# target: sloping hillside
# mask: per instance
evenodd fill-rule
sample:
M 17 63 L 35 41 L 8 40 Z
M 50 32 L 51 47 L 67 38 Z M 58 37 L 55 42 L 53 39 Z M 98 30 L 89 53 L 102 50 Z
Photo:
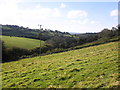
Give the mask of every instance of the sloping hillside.
M 66 52 L 54 54 L 38 57 L 30 58 L 12 62 L 2 64 L 2 82 L 3 88 L 9 88 L 13 87 L 18 88 L 111 88 L 115 87 L 119 85 L 118 76 L 118 42 L 112 42 L 110 43 L 104 44 L 76 50 L 73 50 Z
M 40 40 L 27 38 L 20 37 L 6 36 L 2 36 L 2 40 L 4 41 L 7 48 L 17 47 L 18 48 L 28 49 L 32 49 L 40 46 Z M 44 41 L 41 41 L 41 45 L 43 45 Z

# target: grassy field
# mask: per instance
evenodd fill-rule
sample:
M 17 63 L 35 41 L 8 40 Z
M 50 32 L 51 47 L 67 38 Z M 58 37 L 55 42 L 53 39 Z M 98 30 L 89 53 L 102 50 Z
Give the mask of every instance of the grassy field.
M 120 85 L 118 80 L 118 76 L 119 72 L 118 71 L 118 42 L 111 42 L 109 43 L 100 45 L 76 50 L 54 54 L 44 56 L 25 59 L 24 59 L 17 61 L 7 63 L 3 63 L 2 66 L 2 87 L 5 88 L 13 88 L 11 87 L 18 88 L 112 88 L 118 86 L 116 85 Z
M 26 49 L 32 49 L 36 47 L 39 47 L 40 45 L 40 41 L 35 39 L 24 38 L 20 37 L 14 37 L 6 36 L 2 36 L 2 40 L 5 42 L 5 46 L 8 48 L 16 47 Z M 44 43 L 44 41 L 41 41 L 41 45 L 45 44 Z

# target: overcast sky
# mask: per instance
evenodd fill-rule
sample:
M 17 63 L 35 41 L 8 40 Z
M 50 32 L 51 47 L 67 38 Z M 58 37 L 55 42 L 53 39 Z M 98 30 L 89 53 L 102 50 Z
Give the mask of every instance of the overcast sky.
M 117 26 L 118 22 L 118 2 L 41 2 L 32 0 L 35 2 L 28 2 L 28 0 L 0 0 L 0 12 L 1 10 L 0 17 L 0 24 L 4 24 L 17 25 L 32 28 L 39 28 L 38 25 L 38 24 L 42 24 L 44 29 L 45 28 L 55 30 L 63 31 L 68 32 L 77 32 L 81 33 L 90 32 L 98 32 L 105 28 L 110 28 L 114 26 Z

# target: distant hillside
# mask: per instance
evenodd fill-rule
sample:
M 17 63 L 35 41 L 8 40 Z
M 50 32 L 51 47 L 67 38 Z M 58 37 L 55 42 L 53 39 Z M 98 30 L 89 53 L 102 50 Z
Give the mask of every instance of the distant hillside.
M 49 55 L 38 57 L 24 59 L 17 61 L 2 64 L 2 88 L 94 88 L 98 89 L 107 88 L 116 88 L 115 90 L 119 90 L 117 88 L 119 84 L 120 83 L 118 79 L 119 72 L 118 69 L 118 50 L 119 50 L 118 46 L 118 42 L 112 42 L 110 43 L 104 44 L 76 50 Z
M 14 47 L 26 49 L 32 49 L 38 47 L 40 47 L 40 40 L 33 39 L 20 37 L 6 36 L 2 36 L 2 40 L 4 41 L 6 48 L 13 48 Z M 41 41 L 41 45 L 45 44 L 44 43 L 44 41 Z
M 61 32 L 57 30 L 53 31 L 48 29 L 42 30 L 36 29 L 32 29 L 26 28 L 22 26 L 12 25 L 2 25 L 2 35 L 13 36 L 20 37 L 24 37 L 36 39 L 47 40 L 55 36 L 69 36 L 71 35 L 67 32 Z M 40 32 L 40 36 L 39 38 L 39 34 Z

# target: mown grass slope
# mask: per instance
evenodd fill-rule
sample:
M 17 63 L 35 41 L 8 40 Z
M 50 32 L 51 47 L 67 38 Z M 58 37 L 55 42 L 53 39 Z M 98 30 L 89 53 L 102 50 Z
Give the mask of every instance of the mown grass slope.
M 9 88 L 13 87 L 18 88 L 112 88 L 118 85 L 119 85 L 118 76 L 118 42 L 111 42 L 109 43 L 90 47 L 71 51 L 54 54 L 44 56 L 25 59 L 24 59 L 17 61 L 7 63 L 3 63 L 2 66 L 2 82 L 3 88 Z
M 2 36 L 2 40 L 5 42 L 5 46 L 8 48 L 16 47 L 26 49 L 32 49 L 36 47 L 39 47 L 40 45 L 40 40 L 32 39 L 19 37 L 7 36 Z M 41 45 L 43 45 L 44 41 L 41 41 Z

